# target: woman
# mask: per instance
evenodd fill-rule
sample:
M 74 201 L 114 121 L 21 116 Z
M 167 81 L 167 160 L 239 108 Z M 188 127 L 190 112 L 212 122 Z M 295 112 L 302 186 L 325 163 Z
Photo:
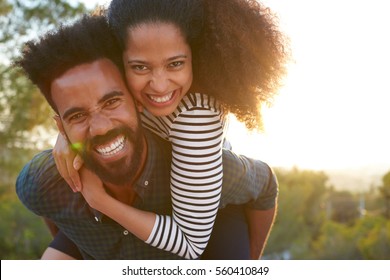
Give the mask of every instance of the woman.
M 173 151 L 172 159 L 171 184 L 173 216 L 150 215 L 143 217 L 142 234 L 138 235 L 139 229 L 130 224 L 128 229 L 149 244 L 190 259 L 198 258 L 206 247 L 213 227 L 219 203 L 223 176 L 221 151 L 224 138 L 224 125 L 227 113 L 232 113 L 250 129 L 260 128 L 261 124 L 259 109 L 261 102 L 269 101 L 278 88 L 284 69 L 286 55 L 282 33 L 278 31 L 273 15 L 256 1 L 238 0 L 217 1 L 205 0 L 112 0 L 108 10 L 108 20 L 123 49 L 123 58 L 128 86 L 138 102 L 144 106 L 143 120 L 144 126 L 172 143 Z M 66 141 L 59 139 L 56 162 L 61 174 L 67 179 L 74 155 L 67 159 L 62 159 L 63 150 L 68 154 Z M 177 235 L 183 243 L 175 242 Z M 83 182 L 83 190 L 89 183 Z M 115 220 L 123 224 L 127 222 Z

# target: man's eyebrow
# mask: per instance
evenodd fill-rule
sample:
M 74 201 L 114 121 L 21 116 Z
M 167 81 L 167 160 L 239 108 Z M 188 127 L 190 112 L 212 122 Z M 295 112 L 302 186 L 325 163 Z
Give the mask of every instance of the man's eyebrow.
M 65 111 L 62 117 L 62 119 L 66 119 L 71 115 L 77 112 L 83 111 L 85 109 L 81 107 L 73 107 Z
M 111 91 L 103 96 L 98 102 L 98 104 L 101 104 L 114 97 L 117 97 L 124 96 L 124 93 L 120 91 Z M 73 107 L 65 111 L 62 118 L 65 119 L 69 117 L 71 115 L 75 113 L 80 112 L 85 110 L 85 108 L 81 107 Z
M 115 90 L 113 91 L 112 91 L 104 95 L 98 102 L 98 104 L 101 104 L 114 97 L 119 97 L 124 96 L 124 93 L 121 91 Z

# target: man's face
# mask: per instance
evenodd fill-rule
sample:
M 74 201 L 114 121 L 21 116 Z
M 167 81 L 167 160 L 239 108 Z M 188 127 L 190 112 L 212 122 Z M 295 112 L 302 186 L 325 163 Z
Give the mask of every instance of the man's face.
M 74 149 L 78 151 L 85 162 L 86 167 L 92 170 L 105 182 L 121 185 L 132 181 L 145 160 L 145 146 L 137 110 L 117 67 L 109 59 L 99 59 L 94 62 L 77 66 L 69 70 L 54 81 L 51 86 L 51 93 L 58 110 L 63 130 L 66 134 Z

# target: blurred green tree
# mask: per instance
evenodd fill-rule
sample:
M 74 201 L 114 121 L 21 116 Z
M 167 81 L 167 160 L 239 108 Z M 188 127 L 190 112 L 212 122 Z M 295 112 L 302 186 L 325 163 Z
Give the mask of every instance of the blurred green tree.
M 341 190 L 337 190 L 332 186 L 327 186 L 327 176 L 322 172 L 299 170 L 295 168 L 291 170 L 276 170 L 280 186 L 279 204 L 277 218 L 264 252 L 264 257 L 272 259 L 303 259 L 336 260 L 340 259 L 351 260 L 370 259 L 375 260 L 390 259 L 390 221 L 381 215 L 382 204 L 378 203 L 383 195 L 383 189 L 390 176 L 386 173 L 383 178 L 382 193 L 373 188 L 364 194 L 359 194 Z M 358 201 L 363 195 L 369 208 L 365 215 L 361 215 L 358 210 Z
M 329 194 L 328 199 L 328 204 L 330 208 L 330 218 L 335 221 L 341 223 L 349 224 L 350 225 L 354 223 L 359 216 L 358 200 L 353 194 L 348 191 L 343 190 L 339 191 L 332 190 Z
M 266 248 L 264 254 L 271 258 L 311 259 L 311 248 L 312 240 L 316 239 L 319 234 L 324 220 L 326 216 L 324 207 L 327 188 L 326 184 L 328 179 L 326 175 L 322 172 L 302 170 L 295 168 L 291 170 L 275 170 L 279 182 L 280 188 L 277 217 Z
M 385 203 L 385 217 L 388 219 L 390 219 L 390 172 L 389 170 L 382 178 L 382 185 L 379 189 L 384 199 Z
M 26 148 L 42 147 L 47 139 L 47 128 L 53 128 L 53 122 L 50 117 L 51 112 L 36 88 L 24 77 L 24 75 L 12 67 L 12 61 L 19 54 L 24 42 L 30 39 L 36 38 L 40 34 L 54 28 L 58 24 L 67 22 L 79 15 L 85 10 L 84 5 L 80 4 L 73 6 L 64 0 L 43 0 L 39 1 L 25 0 L 0 0 L 0 24 L 2 28 L 0 35 L 0 123 L 0 151 L 15 148 Z
M 312 259 L 331 260 L 351 260 L 362 259 L 362 257 L 357 246 L 357 243 L 359 239 L 359 235 L 364 233 L 354 230 L 354 227 L 349 226 L 343 223 L 340 223 L 327 220 L 323 225 L 320 236 L 315 240 L 313 241 L 312 252 Z
M 0 122 L 0 217 L 1 221 L 0 230 L 0 259 L 27 259 L 38 258 L 47 244 L 49 236 L 48 232 L 41 220 L 37 218 L 21 205 L 15 194 L 14 187 L 16 177 L 22 167 L 32 156 L 37 151 L 49 146 L 50 132 L 54 133 L 54 122 L 50 117 L 53 113 L 37 90 L 19 70 L 12 68 L 12 62 L 19 54 L 24 42 L 31 39 L 35 39 L 40 35 L 49 30 L 54 28 L 60 24 L 69 22 L 86 11 L 85 5 L 73 1 L 71 5 L 67 0 L 0 0 Z
M 390 221 L 383 218 L 384 217 L 378 217 L 372 217 L 371 219 L 372 221 L 369 227 L 366 227 L 365 233 L 366 232 L 365 236 L 360 239 L 358 243 L 358 247 L 364 259 L 377 260 L 390 260 Z M 365 230 L 359 228 L 362 233 Z

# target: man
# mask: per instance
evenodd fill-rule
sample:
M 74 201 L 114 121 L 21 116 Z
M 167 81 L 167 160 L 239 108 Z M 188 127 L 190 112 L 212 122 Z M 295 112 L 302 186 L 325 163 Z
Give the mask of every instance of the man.
M 82 193 L 73 193 L 58 174 L 50 153 L 41 153 L 24 168 L 17 181 L 17 192 L 22 202 L 35 213 L 51 219 L 60 229 L 80 250 L 84 259 L 175 259 L 177 255 L 147 245 L 141 240 L 146 240 L 153 224 L 148 222 L 155 213 L 167 215 L 171 214 L 169 189 L 171 152 L 170 144 L 147 131 L 142 131 L 136 105 L 123 80 L 123 68 L 119 49 L 103 17 L 86 17 L 72 25 L 49 34 L 37 43 L 28 43 L 21 59 L 17 62 L 39 88 L 58 115 L 56 119 L 59 130 L 67 137 L 73 148 L 81 154 L 86 166 L 81 172 L 83 183 Z M 251 242 L 251 251 L 256 257 L 260 255 L 273 221 L 277 192 L 276 181 L 267 164 L 238 156 L 229 151 L 224 151 L 224 181 L 221 205 L 248 203 L 249 220 L 255 217 L 260 227 L 250 228 Z M 213 235 L 218 234 L 217 222 Z M 214 247 L 211 239 L 208 247 Z

